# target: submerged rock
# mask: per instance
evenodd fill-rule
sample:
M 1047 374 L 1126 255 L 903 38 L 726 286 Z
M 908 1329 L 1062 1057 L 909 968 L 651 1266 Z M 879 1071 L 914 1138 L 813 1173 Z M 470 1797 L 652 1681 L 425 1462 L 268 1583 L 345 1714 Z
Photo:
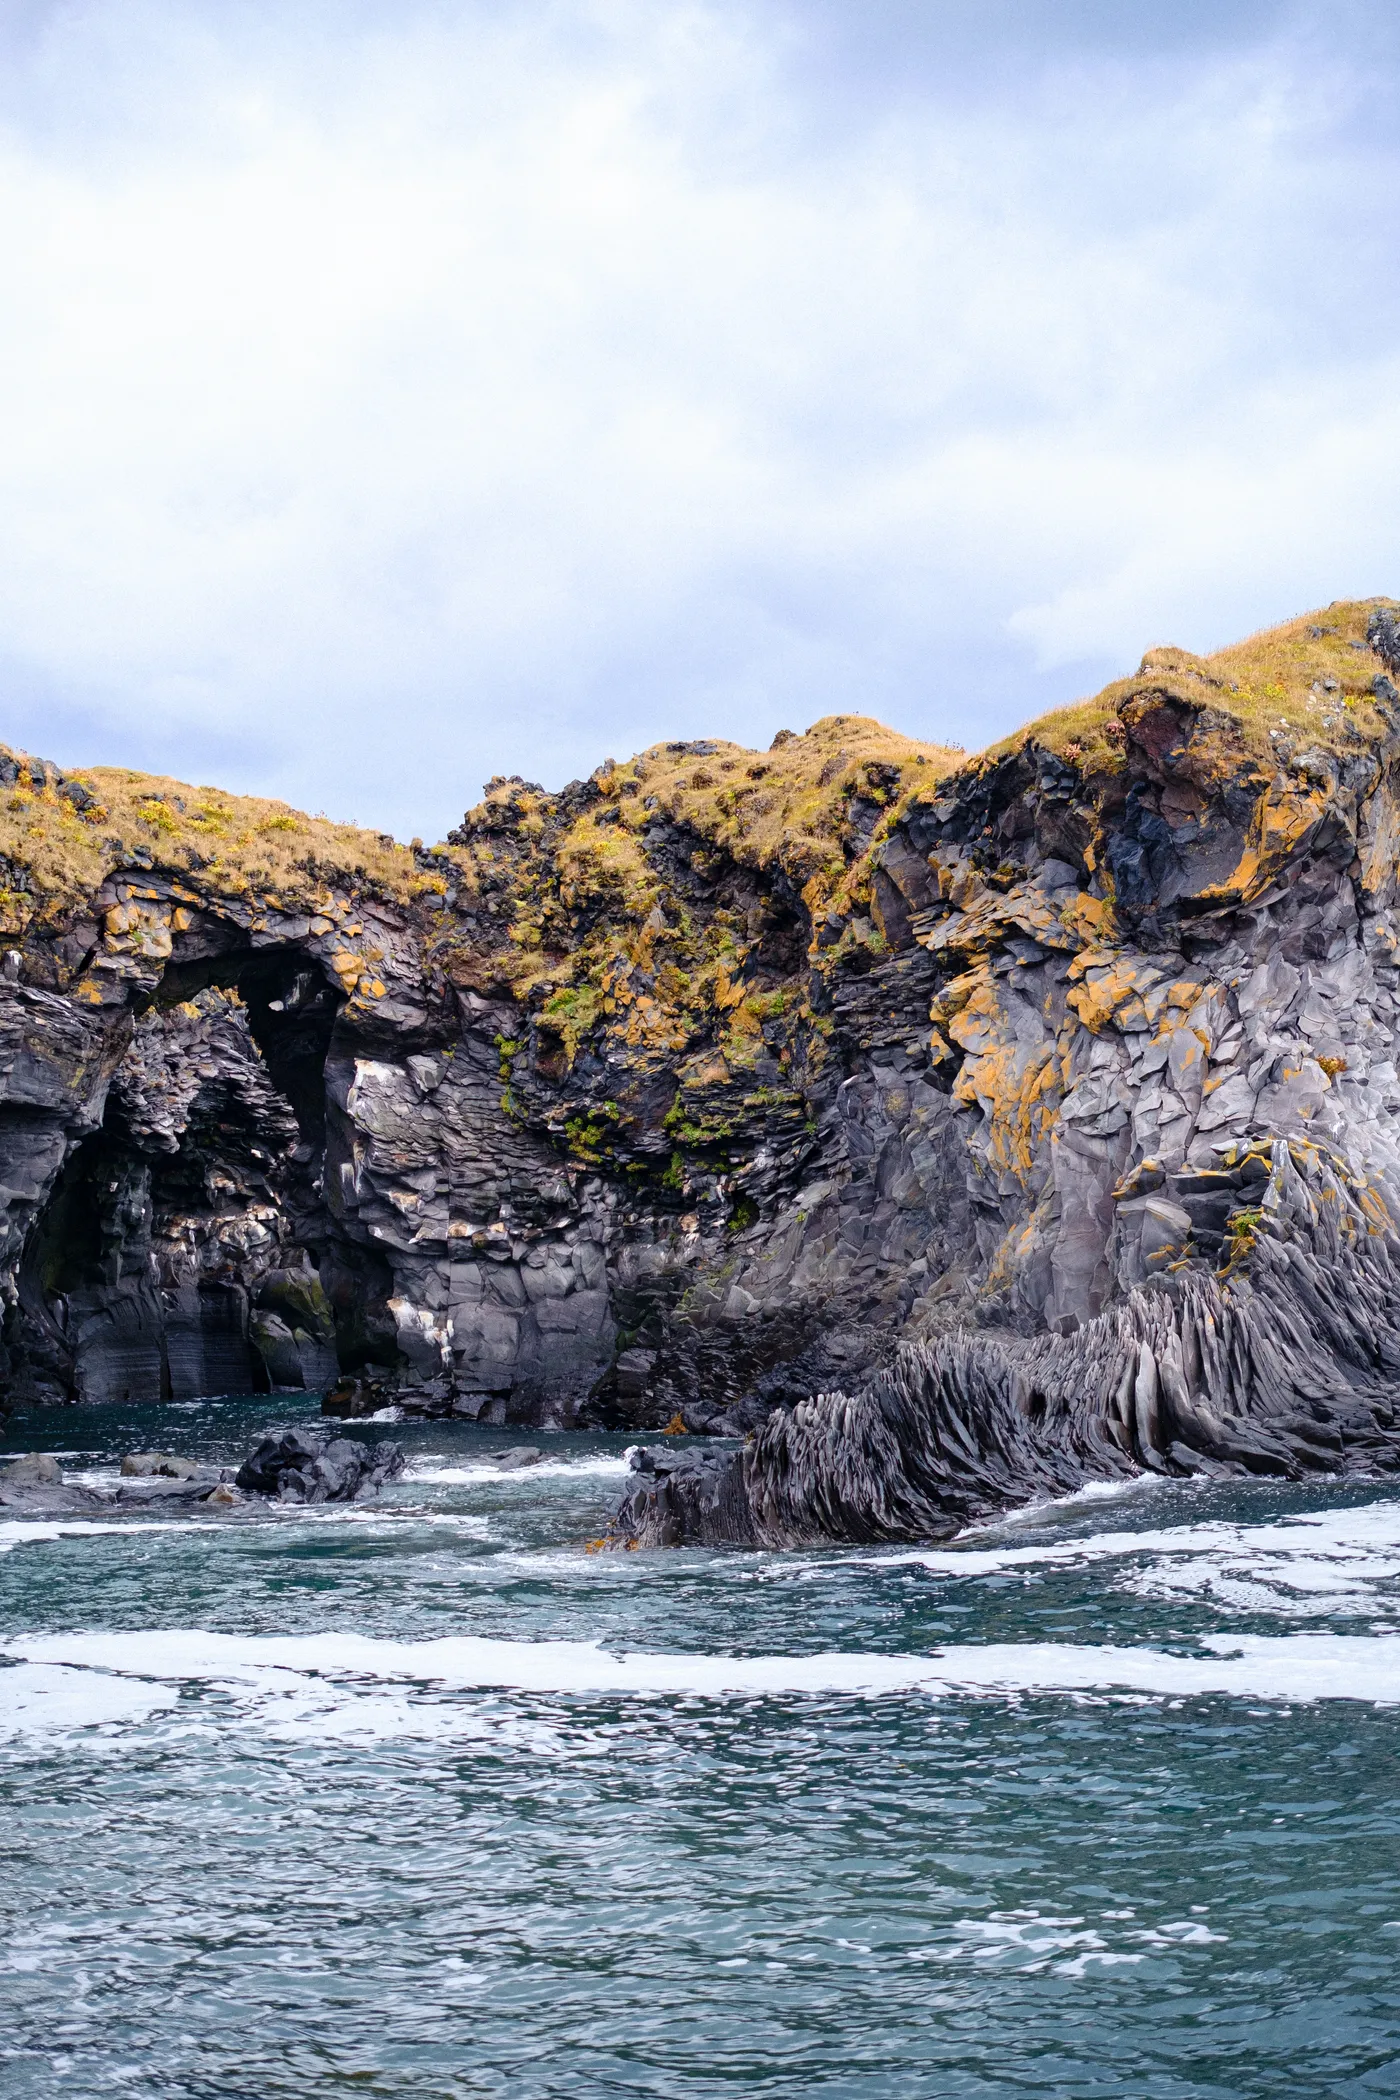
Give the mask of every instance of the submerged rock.
M 149 1475 L 123 1480 L 112 1497 L 113 1504 L 121 1508 L 154 1506 L 175 1503 L 191 1506 L 203 1504 L 229 1478 L 222 1469 L 211 1466 L 195 1468 L 190 1474 L 174 1476 Z
M 491 1462 L 503 1473 L 527 1469 L 542 1462 L 545 1454 L 538 1447 L 520 1446 L 488 1454 Z
M 401 1475 L 406 1461 L 401 1447 L 392 1443 L 363 1444 L 349 1439 L 322 1439 L 292 1429 L 265 1437 L 239 1469 L 234 1483 L 240 1490 L 281 1500 L 315 1503 L 352 1500 L 361 1494 L 376 1492 L 384 1483 Z

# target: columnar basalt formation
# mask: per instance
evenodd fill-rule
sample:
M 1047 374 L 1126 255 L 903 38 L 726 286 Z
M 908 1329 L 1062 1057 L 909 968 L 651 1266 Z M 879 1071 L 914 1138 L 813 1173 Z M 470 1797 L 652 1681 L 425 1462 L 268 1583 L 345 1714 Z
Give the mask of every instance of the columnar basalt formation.
M 1156 650 L 1134 677 L 973 759 L 838 715 L 760 755 L 722 742 L 663 745 L 557 793 L 501 779 L 442 846 L 426 851 L 209 791 L 100 771 L 72 778 L 18 755 L 0 762 L 0 902 L 12 947 L 1 974 L 7 1391 L 76 1396 L 326 1384 L 338 1366 L 471 1417 L 758 1432 L 741 1457 L 717 1466 L 648 1460 L 619 1521 L 635 1537 L 927 1536 L 1027 1492 L 1122 1468 L 1291 1470 L 1386 1464 L 1398 1330 L 1390 1275 L 1400 1210 L 1399 714 L 1387 670 L 1400 653 L 1388 605 L 1344 604 L 1210 659 Z

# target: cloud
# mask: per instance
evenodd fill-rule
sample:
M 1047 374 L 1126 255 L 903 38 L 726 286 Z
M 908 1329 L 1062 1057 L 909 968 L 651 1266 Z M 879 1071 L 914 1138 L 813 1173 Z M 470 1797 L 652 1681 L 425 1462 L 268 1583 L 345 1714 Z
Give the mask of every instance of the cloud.
M 662 735 L 721 733 L 755 742 L 839 708 L 976 744 L 1172 638 L 1200 648 L 1329 597 L 1393 585 L 1397 535 L 1383 498 L 1397 461 L 1395 305 L 1382 265 L 1393 244 L 1394 151 L 1374 113 L 1378 84 L 1339 59 L 1295 10 L 1215 9 L 1210 38 L 1125 43 L 1091 7 L 1011 19 L 924 8 L 946 34 L 915 36 L 897 7 L 843 70 L 862 9 L 581 1 L 495 8 L 32 7 L 17 23 L 0 110 L 0 637 L 9 736 L 69 761 L 107 758 L 189 772 L 424 835 L 440 834 L 494 769 L 556 782 Z

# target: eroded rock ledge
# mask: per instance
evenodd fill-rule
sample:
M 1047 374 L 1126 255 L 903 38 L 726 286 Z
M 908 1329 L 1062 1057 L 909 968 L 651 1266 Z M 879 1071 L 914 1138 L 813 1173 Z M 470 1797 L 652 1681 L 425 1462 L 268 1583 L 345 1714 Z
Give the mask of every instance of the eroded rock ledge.
M 1235 1251 L 1223 1277 L 1187 1256 L 1072 1335 L 1023 1339 L 966 1331 L 900 1349 L 894 1364 L 855 1395 L 820 1394 L 770 1418 L 740 1451 L 693 1456 L 682 1448 L 640 1450 L 613 1525 L 617 1543 L 787 1547 L 833 1540 L 866 1543 L 945 1538 L 1007 1507 L 1141 1471 L 1214 1478 L 1369 1473 L 1400 1468 L 1400 1241 L 1371 1184 L 1352 1182 L 1341 1163 L 1316 1146 L 1282 1142 L 1200 1177 L 1223 1204 Z
M 424 850 L 177 784 L 0 758 L 0 906 L 11 949 L 0 973 L 0 1250 L 6 1399 L 172 1396 L 263 1386 L 319 1390 L 340 1376 L 481 1420 L 757 1433 L 740 1460 L 690 1474 L 666 1457 L 620 1521 L 637 1536 L 925 1536 L 1031 1491 L 1114 1469 L 1372 1467 L 1388 1463 L 1400 1123 L 1400 739 L 1393 730 L 1395 630 L 1386 606 L 1341 605 L 1209 660 L 1157 650 L 1134 677 L 973 760 L 840 715 L 759 755 L 721 742 L 664 745 L 555 794 L 501 780 L 444 845 Z

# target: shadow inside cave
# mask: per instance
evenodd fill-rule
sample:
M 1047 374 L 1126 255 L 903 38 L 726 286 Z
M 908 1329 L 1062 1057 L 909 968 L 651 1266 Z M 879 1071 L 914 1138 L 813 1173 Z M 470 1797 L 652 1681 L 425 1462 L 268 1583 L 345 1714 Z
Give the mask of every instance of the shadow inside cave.
M 73 1148 L 36 1220 L 17 1276 L 18 1383 L 36 1398 L 88 1402 L 192 1398 L 228 1391 L 315 1390 L 384 1353 L 383 1319 L 373 1319 L 392 1287 L 382 1258 L 337 1236 L 323 1193 L 327 1135 L 326 1064 L 344 995 L 315 956 L 293 943 L 257 948 L 220 925 L 201 929 L 203 953 L 173 954 L 151 996 L 134 1015 L 130 1042 L 108 1088 L 101 1125 Z

